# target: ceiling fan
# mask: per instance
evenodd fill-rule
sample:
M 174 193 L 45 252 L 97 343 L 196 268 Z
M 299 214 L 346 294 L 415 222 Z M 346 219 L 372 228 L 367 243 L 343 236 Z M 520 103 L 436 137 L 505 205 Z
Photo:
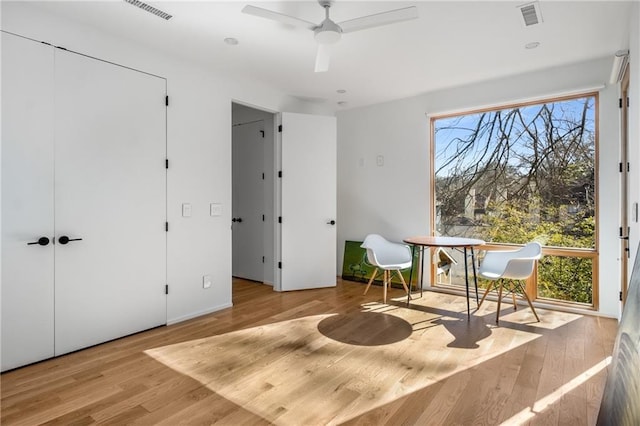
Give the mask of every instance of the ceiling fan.
M 325 18 L 319 25 L 296 17 L 249 5 L 243 7 L 242 12 L 248 14 L 269 19 L 294 26 L 303 27 L 313 31 L 318 45 L 315 67 L 315 72 L 324 72 L 328 70 L 330 58 L 330 46 L 338 42 L 343 34 L 403 21 L 414 19 L 418 17 L 417 8 L 413 6 L 375 14 L 336 23 L 329 18 L 329 10 L 334 1 L 330 0 L 318 0 L 319 5 L 325 9 Z

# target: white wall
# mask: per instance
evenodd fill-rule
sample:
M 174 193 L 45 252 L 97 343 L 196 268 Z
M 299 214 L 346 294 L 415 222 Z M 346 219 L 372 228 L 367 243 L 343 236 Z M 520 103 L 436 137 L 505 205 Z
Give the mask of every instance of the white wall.
M 235 81 L 229 78 L 221 78 L 206 70 L 185 62 L 184 58 L 173 58 L 126 40 L 99 32 L 94 29 L 44 12 L 35 5 L 24 2 L 2 2 L 2 29 L 7 31 L 151 73 L 167 78 L 170 103 L 167 112 L 167 138 L 170 167 L 168 174 L 168 219 L 170 226 L 168 237 L 167 277 L 170 288 L 167 304 L 168 319 L 170 323 L 231 306 L 231 233 L 230 229 L 231 199 L 231 109 L 232 99 L 271 110 L 310 113 L 330 111 L 318 111 L 318 105 L 310 105 L 252 81 Z M 209 205 L 212 201 L 222 203 L 224 211 L 221 217 L 209 217 Z M 181 205 L 186 202 L 191 203 L 193 208 L 192 218 L 181 218 Z M 202 277 L 209 273 L 213 279 L 213 286 L 205 291 L 202 287 Z
M 462 87 L 430 93 L 415 97 L 338 113 L 338 230 L 339 274 L 341 270 L 345 240 L 362 240 L 367 233 L 376 232 L 398 241 L 410 235 L 430 234 L 430 144 L 429 115 L 468 110 L 565 94 L 603 86 L 608 79 L 611 69 L 611 57 Z M 599 186 L 600 224 L 600 313 L 616 317 L 618 313 L 619 269 L 618 220 L 619 192 L 609 188 L 619 188 L 618 175 L 619 129 L 617 95 L 617 87 L 606 86 L 600 90 Z M 381 168 L 375 164 L 377 155 L 384 155 L 384 164 Z

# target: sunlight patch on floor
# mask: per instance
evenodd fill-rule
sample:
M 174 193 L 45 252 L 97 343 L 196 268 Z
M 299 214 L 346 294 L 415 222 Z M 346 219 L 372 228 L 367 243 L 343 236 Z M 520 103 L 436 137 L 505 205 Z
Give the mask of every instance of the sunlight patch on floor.
M 527 407 L 501 424 L 502 426 L 521 425 L 531 420 L 539 413 L 541 413 L 552 405 L 560 401 L 563 396 L 586 382 L 606 368 L 611 363 L 612 357 L 609 356 L 592 367 L 561 386 L 553 392 L 536 401 L 533 407 Z
M 460 315 L 460 305 L 434 309 L 408 309 L 403 305 L 367 304 L 360 313 L 344 314 L 344 321 L 331 320 L 332 315 L 318 315 L 274 323 L 220 335 L 147 350 L 147 354 L 169 367 L 198 381 L 221 396 L 275 424 L 284 425 L 340 423 L 423 388 L 465 369 L 470 368 L 538 337 L 534 329 L 499 328 L 482 318 L 466 319 L 466 306 Z M 412 329 L 400 339 L 376 339 L 375 333 L 391 332 L 379 324 L 398 324 L 397 320 L 406 321 Z M 357 344 L 349 344 L 344 338 L 350 334 L 372 335 L 371 340 L 359 339 Z M 395 321 L 363 322 L 361 318 L 382 318 L 386 315 L 394 315 Z M 362 313 L 376 313 L 367 317 Z M 340 334 L 343 338 L 330 338 Z

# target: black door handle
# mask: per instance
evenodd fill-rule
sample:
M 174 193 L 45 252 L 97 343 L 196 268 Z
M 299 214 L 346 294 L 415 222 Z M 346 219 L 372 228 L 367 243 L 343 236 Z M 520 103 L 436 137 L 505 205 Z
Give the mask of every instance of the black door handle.
M 37 240 L 39 241 L 31 242 L 27 243 L 27 245 L 33 245 L 37 244 L 43 246 L 44 246 L 48 245 L 50 241 L 49 238 L 45 237 L 41 237 Z
M 83 239 L 81 238 L 70 239 L 68 236 L 64 235 L 60 237 L 59 236 L 58 242 L 63 245 L 64 245 L 72 241 L 79 241 Z
M 242 222 L 242 218 L 232 218 L 232 222 L 236 222 L 240 223 Z
M 327 222 L 327 224 L 334 225 L 336 224 L 336 221 L 334 220 L 329 220 L 331 221 Z

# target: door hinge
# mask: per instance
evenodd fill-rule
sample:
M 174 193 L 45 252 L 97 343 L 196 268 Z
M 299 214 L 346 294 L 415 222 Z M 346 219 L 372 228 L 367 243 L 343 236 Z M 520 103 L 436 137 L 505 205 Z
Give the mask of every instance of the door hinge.
M 265 220 L 265 216 L 263 213 L 262 218 L 263 223 Z
M 278 262 L 278 269 L 282 269 L 282 262 Z
M 621 290 L 619 293 L 619 300 L 622 301 L 623 299 L 623 294 Z
M 282 171 L 278 171 L 278 178 L 282 178 L 283 176 Z
M 165 161 L 165 168 L 168 169 L 169 167 L 169 162 L 168 157 Z
M 169 288 L 168 284 L 166 285 L 165 286 L 165 294 L 168 295 L 169 293 Z
M 619 98 L 619 108 L 622 108 L 623 106 L 623 102 L 622 98 Z
M 265 180 L 265 173 L 262 173 L 262 180 Z
M 265 256 L 262 256 L 262 263 L 265 263 Z
M 622 237 L 623 235 L 623 228 L 621 227 L 619 227 L 619 237 Z
M 265 132 L 264 130 L 260 130 L 261 136 L 263 139 L 265 136 Z
M 169 228 L 169 226 L 168 222 L 165 222 L 165 232 L 168 232 Z
M 278 127 L 278 131 L 280 134 L 283 130 L 283 127 L 284 126 L 280 125 Z
M 627 166 L 626 168 L 627 170 L 625 171 L 629 172 L 630 170 L 630 164 L 631 163 L 627 162 Z
M 169 97 L 168 94 L 165 98 L 165 106 L 169 106 Z
M 621 161 L 619 164 L 619 172 L 622 173 L 623 171 L 623 164 Z
M 278 223 L 282 223 L 282 218 L 280 215 L 278 218 Z

